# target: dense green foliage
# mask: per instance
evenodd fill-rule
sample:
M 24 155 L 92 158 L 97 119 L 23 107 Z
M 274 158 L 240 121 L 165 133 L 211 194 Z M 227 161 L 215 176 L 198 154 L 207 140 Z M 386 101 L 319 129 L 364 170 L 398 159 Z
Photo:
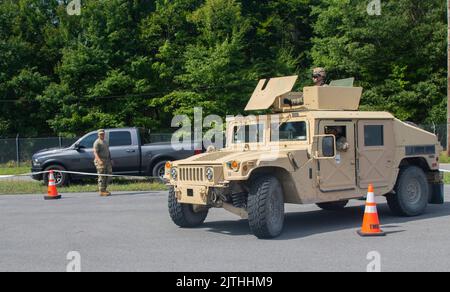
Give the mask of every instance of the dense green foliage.
M 266 77 L 300 74 L 299 88 L 310 82 L 310 68 L 323 65 L 330 73 L 330 80 L 355 76 L 359 85 L 364 86 L 363 109 L 389 110 L 402 119 L 418 123 L 437 124 L 446 122 L 446 2 L 441 0 L 383 0 L 382 16 L 369 16 L 366 10 L 369 1 L 351 0 L 82 0 L 81 15 L 69 16 L 66 11 L 67 0 L 0 0 L 0 136 L 57 134 L 76 135 L 101 127 L 142 126 L 158 131 L 168 131 L 173 114 L 192 114 L 194 106 L 202 106 L 206 114 L 231 115 L 240 114 L 258 79 Z

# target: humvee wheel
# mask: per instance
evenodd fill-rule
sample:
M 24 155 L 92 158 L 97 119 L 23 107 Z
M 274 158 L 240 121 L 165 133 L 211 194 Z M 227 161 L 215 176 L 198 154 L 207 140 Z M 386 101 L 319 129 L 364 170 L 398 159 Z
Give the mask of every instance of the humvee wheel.
M 401 169 L 395 188 L 395 193 L 386 196 L 388 204 L 391 210 L 395 215 L 408 217 L 422 215 L 427 206 L 429 198 L 429 192 L 430 194 L 427 178 L 424 172 L 421 168 L 414 166 Z
M 187 204 L 178 203 L 177 199 L 175 195 L 175 191 L 172 186 L 169 191 L 168 205 L 169 209 L 169 213 L 171 218 L 174 223 L 180 227 L 189 228 L 195 227 L 201 225 L 205 220 L 208 214 L 208 210 L 204 210 L 199 212 L 194 212 L 193 205 Z
M 320 203 L 316 204 L 318 207 L 324 210 L 331 211 L 336 211 L 345 208 L 349 201 L 347 200 L 343 200 L 345 201 L 328 202 L 324 203 Z
M 276 237 L 281 234 L 284 223 L 284 200 L 283 191 L 280 182 L 275 177 L 269 176 L 264 176 L 255 180 L 252 184 L 248 199 L 248 219 L 250 228 L 255 236 L 261 239 L 267 239 Z

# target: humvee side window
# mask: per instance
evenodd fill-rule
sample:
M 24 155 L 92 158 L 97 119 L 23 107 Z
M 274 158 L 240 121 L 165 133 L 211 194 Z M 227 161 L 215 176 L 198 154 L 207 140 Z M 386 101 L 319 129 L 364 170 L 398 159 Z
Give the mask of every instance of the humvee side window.
M 272 124 L 271 141 L 277 142 L 278 141 L 282 142 L 291 141 L 307 141 L 307 131 L 306 122 L 302 121 L 300 122 L 292 122 L 282 123 L 281 125 L 277 124 Z
M 334 135 L 336 139 L 337 140 L 343 137 L 343 138 L 347 138 L 347 132 L 346 134 L 347 127 L 345 126 L 326 126 L 325 129 L 325 134 L 330 135 Z
M 238 126 L 234 127 L 233 132 L 233 143 L 235 144 L 250 143 L 257 143 L 264 142 L 264 131 L 265 125 L 262 123 L 258 124 L 248 125 L 242 126 Z
M 364 128 L 364 143 L 366 147 L 383 146 L 384 146 L 384 126 L 382 125 L 365 125 Z

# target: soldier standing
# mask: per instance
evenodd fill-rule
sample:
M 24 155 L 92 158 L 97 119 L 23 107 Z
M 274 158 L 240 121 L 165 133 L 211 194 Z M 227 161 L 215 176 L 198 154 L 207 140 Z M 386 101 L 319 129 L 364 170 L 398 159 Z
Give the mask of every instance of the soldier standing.
M 317 68 L 313 69 L 313 81 L 315 86 L 325 86 L 326 72 L 324 68 L 318 67 L 320 68 Z
M 110 182 L 111 178 L 106 176 L 100 176 L 103 174 L 112 174 L 112 163 L 111 156 L 108 143 L 105 140 L 105 131 L 102 129 L 98 131 L 98 136 L 99 138 L 95 141 L 94 146 L 94 154 L 95 158 L 94 163 L 96 167 L 98 175 L 99 173 L 98 180 L 98 184 L 99 188 L 100 196 L 109 196 L 112 194 L 107 191 L 107 187 Z

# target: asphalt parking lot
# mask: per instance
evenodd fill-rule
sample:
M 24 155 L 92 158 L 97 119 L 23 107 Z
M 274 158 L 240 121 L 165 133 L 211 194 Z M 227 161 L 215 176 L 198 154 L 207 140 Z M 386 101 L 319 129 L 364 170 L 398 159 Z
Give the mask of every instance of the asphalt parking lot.
M 108 198 L 101 198 L 94 194 L 63 194 L 63 199 L 58 201 L 44 201 L 42 195 L 0 196 L 0 271 L 65 271 L 68 263 L 66 256 L 71 251 L 77 251 L 81 256 L 81 271 L 302 271 L 365 271 L 370 261 L 366 259 L 368 252 L 377 251 L 381 257 L 381 271 L 450 271 L 450 186 L 446 186 L 446 203 L 442 205 L 430 205 L 425 215 L 415 218 L 400 218 L 391 216 L 384 199 L 380 197 L 378 210 L 383 228 L 389 234 L 384 238 L 361 238 L 355 233 L 362 221 L 364 202 L 354 201 L 346 209 L 336 212 L 323 211 L 313 206 L 288 205 L 285 230 L 282 236 L 274 240 L 259 240 L 250 234 L 246 220 L 239 220 L 233 215 L 218 209 L 211 210 L 206 222 L 202 227 L 195 229 L 180 229 L 171 222 L 167 212 L 167 192 L 155 192 L 121 193 Z

